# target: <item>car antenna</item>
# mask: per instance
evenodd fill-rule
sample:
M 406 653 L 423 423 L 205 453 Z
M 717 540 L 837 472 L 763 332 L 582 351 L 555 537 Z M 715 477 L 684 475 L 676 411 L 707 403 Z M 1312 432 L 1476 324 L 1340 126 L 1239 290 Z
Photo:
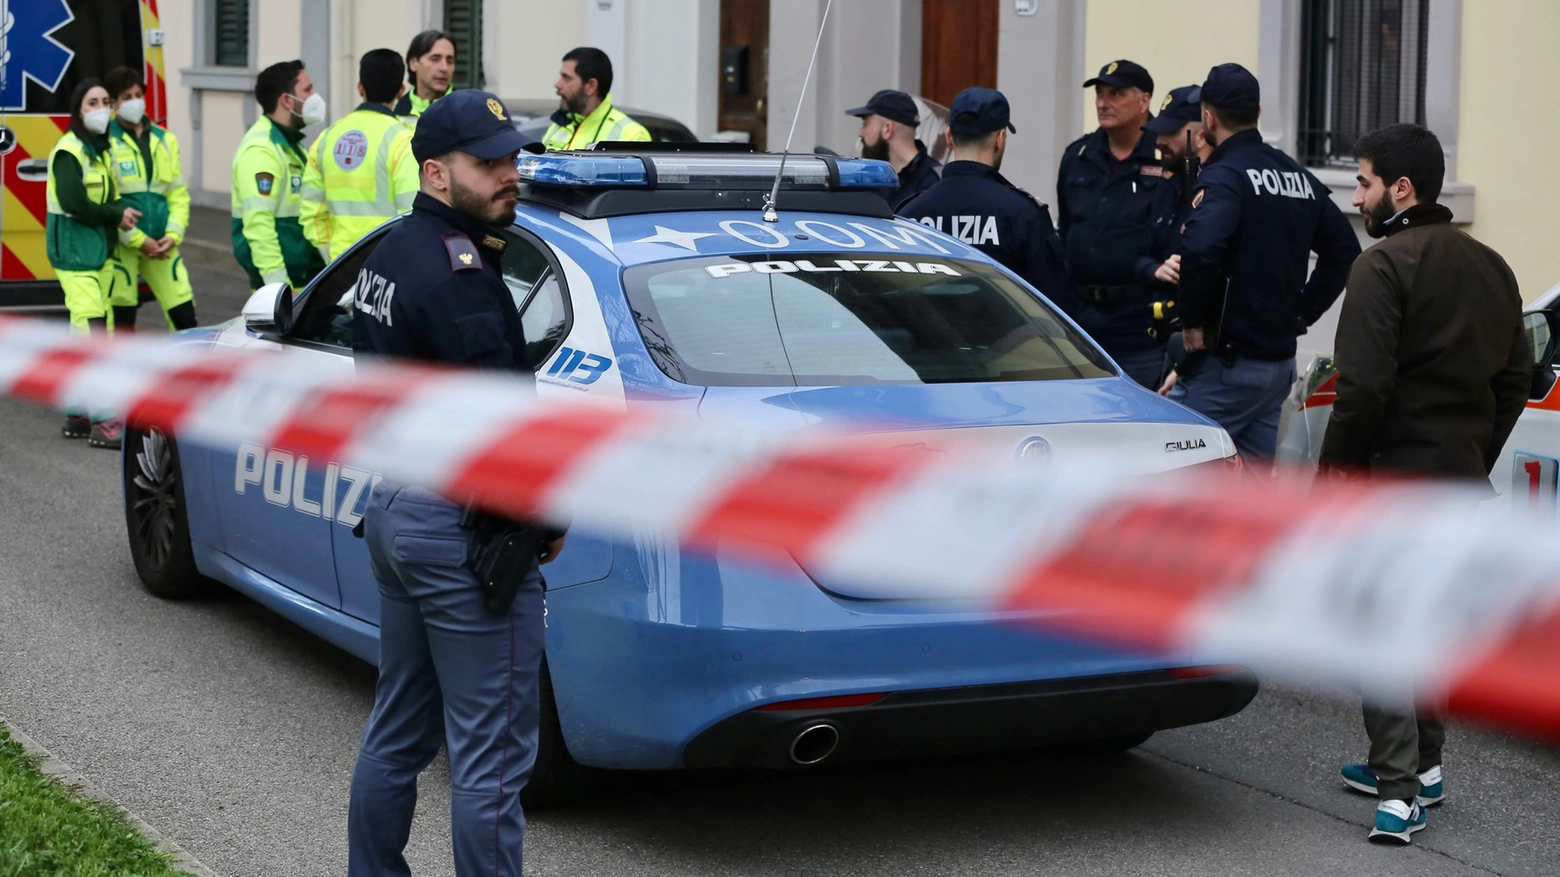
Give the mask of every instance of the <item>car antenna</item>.
M 776 223 L 778 218 L 776 203 L 778 192 L 782 179 L 786 161 L 815 65 L 822 37 L 824 33 L 832 4 L 832 0 L 828 0 L 824 12 L 797 106 L 782 155 L 782 159 L 771 190 L 765 203 L 762 218 L 765 222 Z

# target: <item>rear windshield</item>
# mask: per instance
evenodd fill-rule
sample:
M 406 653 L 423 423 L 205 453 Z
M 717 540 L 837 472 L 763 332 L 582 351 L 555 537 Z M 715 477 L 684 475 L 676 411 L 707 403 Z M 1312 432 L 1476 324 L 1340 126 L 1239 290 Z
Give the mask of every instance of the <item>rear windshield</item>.
M 813 386 L 1055 380 L 1106 377 L 1115 373 L 1105 358 L 1083 335 L 1065 324 L 1037 297 L 990 266 L 951 259 L 838 258 L 835 254 L 778 260 L 748 257 L 703 258 L 641 266 L 626 271 L 625 286 L 641 333 L 655 362 L 670 379 L 706 386 Z

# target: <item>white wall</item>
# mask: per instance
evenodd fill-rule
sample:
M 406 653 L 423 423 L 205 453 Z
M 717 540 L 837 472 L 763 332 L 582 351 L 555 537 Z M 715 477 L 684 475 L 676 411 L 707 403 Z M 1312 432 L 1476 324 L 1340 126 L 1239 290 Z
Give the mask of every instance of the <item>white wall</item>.
M 613 6 L 623 8 L 622 37 L 616 54 L 600 37 L 614 33 L 612 27 L 598 27 L 594 19 L 608 15 L 592 4 L 591 43 L 609 53 L 615 66 L 614 100 L 623 105 L 655 111 L 677 119 L 701 137 L 711 136 L 717 128 L 719 65 L 719 0 L 617 0 Z
M 570 49 L 586 44 L 586 8 L 595 6 L 598 0 L 490 0 L 484 4 L 484 39 L 483 56 L 488 90 L 504 98 L 552 98 L 560 59 Z
M 1012 3 L 1003 3 L 999 26 L 998 87 L 1010 101 L 1012 123 L 1018 132 L 1010 137 L 1002 172 L 1008 179 L 1050 205 L 1055 203 L 1055 179 L 1063 148 L 1078 135 L 1075 126 L 1083 93 L 1084 61 L 1081 51 L 1086 23 L 1086 4 L 1080 0 L 1040 0 L 1035 16 L 1018 16 Z
M 817 65 L 796 130 L 792 150 L 807 153 L 820 144 L 847 155 L 856 151 L 859 120 L 845 115 L 844 110 L 864 105 L 874 92 L 887 87 L 918 93 L 920 82 L 921 3 L 917 0 L 843 0 L 834 4 L 819 52 Z M 793 118 L 826 3 L 822 0 L 774 0 L 771 5 L 769 80 L 769 149 L 777 151 L 783 147 Z

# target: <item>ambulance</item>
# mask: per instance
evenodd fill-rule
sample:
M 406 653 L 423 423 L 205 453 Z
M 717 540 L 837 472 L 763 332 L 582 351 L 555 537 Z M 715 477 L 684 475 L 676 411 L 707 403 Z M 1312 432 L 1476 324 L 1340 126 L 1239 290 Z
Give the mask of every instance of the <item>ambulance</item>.
M 46 256 L 46 190 L 49 152 L 69 124 L 71 92 L 85 78 L 99 78 L 118 65 L 141 66 L 146 83 L 147 119 L 166 126 L 167 106 L 162 47 L 164 37 L 155 0 L 0 0 L 0 312 L 63 310 L 63 294 Z

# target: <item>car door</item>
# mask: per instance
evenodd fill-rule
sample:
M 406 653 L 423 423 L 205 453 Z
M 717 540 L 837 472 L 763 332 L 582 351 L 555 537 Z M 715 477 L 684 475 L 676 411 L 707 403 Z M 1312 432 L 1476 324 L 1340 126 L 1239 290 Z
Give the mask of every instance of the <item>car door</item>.
M 225 551 L 247 567 L 328 608 L 340 609 L 343 601 L 337 577 L 336 552 L 342 543 L 361 543 L 350 532 L 361 518 L 375 474 L 334 460 L 317 459 L 247 441 L 237 447 L 213 451 L 213 466 Z M 286 350 L 287 355 L 309 357 L 322 374 L 349 377 L 354 369 L 351 353 L 352 298 L 359 269 L 382 237 L 382 231 L 364 240 L 320 274 L 298 300 L 293 328 L 285 337 L 248 333 L 247 348 Z
M 559 280 L 559 273 L 549 258 L 544 244 L 529 234 L 511 230 L 504 234 L 507 244 L 502 261 L 503 278 L 520 310 L 526 340 L 526 363 L 534 369 L 547 360 L 563 341 L 571 325 L 571 312 L 566 292 Z M 378 624 L 379 600 L 377 585 L 373 578 L 365 543 L 338 526 L 334 536 L 334 557 L 342 596 L 341 609 L 348 614 L 374 624 Z M 347 511 L 354 523 L 363 512 L 362 501 Z M 564 564 L 569 554 L 567 549 L 554 565 Z M 553 566 L 549 566 L 549 580 L 552 576 Z M 592 562 L 581 554 L 589 567 Z

